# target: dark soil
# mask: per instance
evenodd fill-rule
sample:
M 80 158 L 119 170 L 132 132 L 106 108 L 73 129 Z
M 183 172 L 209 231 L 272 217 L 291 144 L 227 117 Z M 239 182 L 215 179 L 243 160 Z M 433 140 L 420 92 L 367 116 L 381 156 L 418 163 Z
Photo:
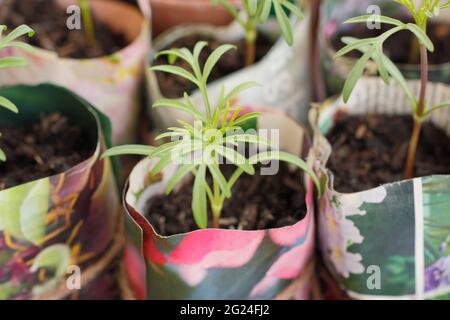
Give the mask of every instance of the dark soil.
M 35 0 L 31 1 L 3 0 L 0 5 L 0 23 L 7 25 L 10 31 L 22 24 L 27 24 L 37 33 L 31 38 L 23 37 L 23 41 L 25 41 L 32 45 L 48 50 L 57 52 L 59 56 L 71 58 L 93 58 L 108 55 L 123 49 L 128 44 L 124 35 L 114 33 L 109 27 L 93 18 L 96 38 L 95 45 L 91 45 L 87 39 L 83 30 L 69 30 L 66 25 L 67 20 L 69 16 L 66 12 L 66 8 L 59 7 L 53 0 Z
M 327 167 L 333 172 L 335 179 L 334 184 L 337 191 L 342 192 L 354 192 L 369 189 L 387 183 L 403 180 L 405 163 L 414 120 L 409 116 L 382 116 L 378 115 L 354 116 L 340 115 L 336 124 L 327 137 L 334 149 Z M 424 123 L 417 152 L 415 167 L 415 176 L 419 177 L 437 174 L 450 174 L 450 139 L 445 132 L 431 123 Z
M 280 163 L 280 169 L 277 175 L 269 176 L 262 176 L 259 169 L 254 176 L 244 175 L 238 181 L 233 188 L 232 199 L 225 201 L 221 222 L 221 228 L 228 229 L 257 230 L 287 226 L 292 225 L 304 218 L 306 213 L 305 192 L 302 182 L 303 173 L 299 170 L 291 171 L 286 164 Z M 188 181 L 179 190 L 167 196 L 161 195 L 149 199 L 148 218 L 159 234 L 168 236 L 175 234 L 188 232 L 198 229 L 194 221 L 191 208 L 192 192 L 192 181 Z M 226 175 L 230 175 L 235 167 L 227 166 L 224 171 Z
M 7 161 L 0 164 L 0 190 L 18 185 L 33 180 L 61 173 L 89 158 L 95 150 L 96 144 L 90 137 L 77 126 L 70 124 L 67 118 L 56 113 L 46 116 L 42 116 L 39 122 L 32 125 L 19 127 L 6 127 L 0 128 L 2 135 L 0 139 L 0 146 L 7 155 Z
M 208 81 L 211 82 L 244 68 L 245 66 L 245 41 L 243 40 L 233 43 L 238 49 L 227 52 L 219 61 L 216 65 L 211 74 Z M 189 93 L 195 89 L 195 85 L 181 77 L 161 72 L 156 72 L 161 91 L 164 96 L 170 98 L 177 98 L 182 97 L 184 92 Z M 188 48 L 191 52 L 198 41 L 207 41 L 209 45 L 205 48 L 200 56 L 200 64 L 202 68 L 210 54 L 219 46 L 224 44 L 212 38 L 207 38 L 194 35 L 190 35 L 182 38 L 171 44 L 170 48 Z M 261 34 L 257 39 L 256 48 L 256 62 L 260 60 L 265 56 L 272 46 L 273 42 Z M 179 58 L 174 64 L 188 70 L 192 71 L 189 65 Z M 154 65 L 168 64 L 167 56 L 162 56 L 155 60 Z
M 417 50 L 413 50 L 413 36 L 411 32 L 407 31 L 403 31 L 396 34 L 386 41 L 384 48 L 388 55 L 394 62 L 404 64 L 420 64 L 420 58 Z M 450 24 L 438 23 L 430 23 L 427 32 L 435 46 L 435 51 L 429 54 L 429 60 L 431 64 L 441 64 L 450 62 Z M 332 40 L 332 44 L 335 49 L 341 49 L 344 45 L 341 41 L 341 37 L 350 36 L 360 38 L 365 38 L 377 36 L 389 29 L 393 26 L 382 25 L 381 30 L 370 30 L 363 24 L 357 25 L 347 25 L 345 30 L 341 30 Z M 359 53 L 356 51 L 352 52 L 353 57 L 357 57 Z M 418 54 L 411 54 L 415 52 Z M 405 21 L 405 19 L 400 20 Z

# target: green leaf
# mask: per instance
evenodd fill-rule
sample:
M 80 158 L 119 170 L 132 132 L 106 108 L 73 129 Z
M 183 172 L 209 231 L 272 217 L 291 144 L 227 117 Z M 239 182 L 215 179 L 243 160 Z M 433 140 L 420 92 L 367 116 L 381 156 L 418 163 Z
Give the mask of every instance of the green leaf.
M 274 1 L 275 14 L 278 22 L 281 28 L 283 35 L 284 38 L 288 45 L 292 46 L 293 42 L 293 34 L 292 27 L 291 25 L 288 17 L 278 1 Z
M 20 221 L 22 233 L 25 238 L 32 243 L 38 245 L 39 243 L 44 237 L 46 233 L 46 228 L 45 219 L 49 209 L 50 199 L 50 179 L 42 179 L 35 182 L 32 188 L 24 199 L 20 208 Z
M 445 101 L 433 106 L 425 113 L 424 117 L 426 117 L 432 114 L 432 112 L 439 110 L 439 109 L 448 108 L 450 107 L 450 100 L 446 100 L 448 101 Z
M 23 59 L 25 58 L 17 57 L 8 57 L 0 59 L 0 68 L 9 68 L 22 67 L 27 66 L 27 60 Z
M 254 81 L 246 81 L 248 82 L 244 82 L 234 87 L 226 96 L 223 100 L 224 102 L 225 103 L 230 101 L 237 97 L 240 93 L 246 90 L 256 86 L 260 86 L 260 84 Z M 225 105 L 220 105 L 217 107 L 223 108 L 224 106 Z
M 2 41 L 2 43 L 8 43 L 26 34 L 30 37 L 34 35 L 34 30 L 29 27 L 30 26 L 25 25 L 21 25 L 15 29 L 6 36 Z
M 54 270 L 55 274 L 54 277 L 56 278 L 63 277 L 66 273 L 71 261 L 71 251 L 69 246 L 65 244 L 56 244 L 42 250 L 35 258 L 30 270 L 33 272 L 35 272 L 42 268 L 48 268 Z
M 227 52 L 232 49 L 235 49 L 236 47 L 232 45 L 226 44 L 220 46 L 211 53 L 206 62 L 203 71 L 203 81 L 206 83 L 212 70 L 220 58 Z
M 420 41 L 427 49 L 428 51 L 432 52 L 434 51 L 434 47 L 433 43 L 426 33 L 418 26 L 414 24 L 410 23 L 407 24 L 407 29 L 411 31 Z
M 164 72 L 182 77 L 190 81 L 199 87 L 199 83 L 195 77 L 195 76 L 190 73 L 186 70 L 180 67 L 176 66 L 162 65 L 158 65 L 160 66 L 154 66 L 150 69 L 153 71 L 157 71 Z
M 362 75 L 367 64 L 374 51 L 373 47 L 370 49 L 365 53 L 363 55 L 357 62 L 354 67 L 349 74 L 343 88 L 343 96 L 344 102 L 348 102 L 350 96 L 357 82 Z
M 389 16 L 375 15 L 361 15 L 363 16 L 354 17 L 349 19 L 344 22 L 344 24 L 361 23 L 365 23 L 370 20 L 371 22 L 375 16 L 377 21 L 378 22 L 398 26 L 403 26 L 404 24 L 402 21 L 388 17 Z
M 304 17 L 304 15 L 300 8 L 296 5 L 290 2 L 286 1 L 281 4 L 285 7 L 292 13 L 300 19 L 303 19 Z
M 364 48 L 369 46 L 373 46 L 373 45 L 376 41 L 376 39 L 374 38 L 363 39 L 359 39 L 347 37 L 344 37 L 340 40 L 344 43 L 350 39 L 352 39 L 352 42 L 341 49 L 334 55 L 334 59 L 336 59 L 347 54 L 348 53 L 354 50 L 361 50 L 361 48 Z
M 13 47 L 22 49 L 27 51 L 30 52 L 34 50 L 34 48 L 30 45 L 29 44 L 16 41 L 11 41 L 7 46 L 5 45 L 1 45 L 0 43 L 0 49 L 2 49 L 6 47 Z
M 248 0 L 247 3 L 248 1 L 248 7 L 249 13 L 252 17 L 253 16 L 257 13 L 258 1 L 259 0 Z
M 193 189 L 192 200 L 192 208 L 195 221 L 199 228 L 207 228 L 207 207 L 206 186 L 205 188 L 206 180 L 206 165 L 202 164 L 199 167 L 196 173 Z
M 15 113 L 18 113 L 18 109 L 16 105 L 6 98 L 0 96 L 0 107 L 6 108 L 7 109 Z
M 157 163 L 152 169 L 151 171 L 151 175 L 154 176 L 158 174 L 160 172 L 171 162 L 171 154 L 172 153 L 168 152 L 167 153 L 163 155 Z
M 227 143 L 244 142 L 256 144 L 260 145 L 260 144 L 268 146 L 271 146 L 271 141 L 263 137 L 257 136 L 259 135 L 249 134 L 240 134 L 238 135 L 234 135 L 228 136 L 225 138 L 225 142 Z
M 155 147 L 151 146 L 139 145 L 126 145 L 122 146 L 119 146 L 111 148 L 104 152 L 101 158 L 111 157 L 115 156 L 124 155 L 137 155 L 148 156 L 154 151 Z
M 183 140 L 177 140 L 179 141 L 174 141 L 163 144 L 153 149 L 149 156 L 151 158 L 157 157 L 162 154 L 172 149 L 183 142 Z M 191 141 L 190 139 L 189 142 Z
M 168 194 L 172 191 L 179 182 L 189 173 L 193 170 L 195 169 L 196 165 L 194 164 L 182 164 L 177 170 L 174 175 L 170 178 L 165 187 L 165 193 Z
M 4 162 L 4 160 L 5 162 L 7 158 L 6 155 L 2 149 L 0 147 L 0 161 Z M 1 225 L 1 215 L 0 217 L 0 225 Z M 1 226 L 0 226 L 0 230 L 1 230 Z
M 253 175 L 255 172 L 254 168 L 245 157 L 233 149 L 218 145 L 219 146 L 215 146 L 214 150 L 225 158 L 233 164 L 241 168 L 248 174 Z
M 218 184 L 223 193 L 226 198 L 230 198 L 231 196 L 231 190 L 228 186 L 227 182 L 225 178 L 221 172 L 217 164 L 207 164 L 208 168 L 213 178 Z
M 237 118 L 234 122 L 235 126 L 236 125 L 242 124 L 251 119 L 259 118 L 261 115 L 261 113 L 259 112 L 250 112 L 248 113 L 247 113 L 242 116 Z
M 379 71 L 381 77 L 386 84 L 389 84 L 390 80 L 389 74 L 385 66 L 383 59 L 383 55 L 382 46 L 378 45 L 372 56 L 373 61 L 374 60 L 378 67 L 378 71 Z
M 259 20 L 261 23 L 265 23 L 268 19 L 269 17 L 272 4 L 272 0 L 260 0 L 264 2 L 263 5 L 261 12 L 259 16 Z
M 153 104 L 152 108 L 167 107 L 177 109 L 181 111 L 185 112 L 191 115 L 195 118 L 204 118 L 199 112 L 188 105 L 179 100 L 169 99 L 159 99 Z
M 269 151 L 260 153 L 253 156 L 249 159 L 250 163 L 255 164 L 259 162 L 263 162 L 271 160 L 278 160 L 293 164 L 298 167 L 311 177 L 316 187 L 320 194 L 322 194 L 321 185 L 319 180 L 313 171 L 303 160 L 298 157 L 293 155 L 286 152 L 278 151 Z

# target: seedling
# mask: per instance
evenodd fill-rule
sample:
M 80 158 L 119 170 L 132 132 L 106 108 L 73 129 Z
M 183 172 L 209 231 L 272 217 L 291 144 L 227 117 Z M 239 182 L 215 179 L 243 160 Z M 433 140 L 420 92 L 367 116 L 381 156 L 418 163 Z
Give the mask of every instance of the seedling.
M 30 37 L 34 35 L 34 31 L 29 27 L 25 25 L 21 25 L 7 35 L 3 37 L 3 32 L 7 30 L 7 27 L 4 25 L 0 25 L 0 52 L 5 49 L 15 47 L 24 49 L 30 51 L 32 50 L 32 47 L 28 44 L 17 41 L 18 38 L 26 34 Z M 19 57 L 6 57 L 4 58 L 0 58 L 0 68 L 5 68 L 22 67 L 27 65 L 27 61 L 23 58 Z M 18 113 L 18 109 L 16 105 L 12 102 L 6 98 L 0 96 L 0 106 L 9 110 L 15 113 Z M 6 156 L 4 152 L 0 148 L 0 161 L 6 161 Z
M 301 19 L 304 17 L 303 13 L 298 6 L 286 0 L 242 0 L 243 8 L 245 12 L 245 16 L 240 15 L 239 11 L 227 0 L 211 0 L 213 4 L 221 4 L 234 18 L 242 27 L 245 31 L 246 49 L 246 65 L 248 66 L 253 64 L 255 60 L 255 45 L 257 37 L 257 28 L 259 23 L 265 23 L 268 19 L 273 5 L 275 12 L 276 18 L 281 28 L 284 38 L 289 45 L 293 45 L 293 33 L 292 26 L 286 13 L 285 9 L 294 14 Z
M 94 45 L 96 41 L 95 37 L 95 33 L 92 15 L 89 0 L 79 0 L 79 4 L 81 11 L 82 19 L 83 23 L 83 27 L 87 41 L 88 41 L 89 45 L 93 46 Z
M 212 52 L 202 70 L 199 64 L 199 57 L 203 49 L 207 46 L 207 42 L 200 42 L 195 45 L 193 52 L 185 48 L 161 51 L 158 55 L 166 55 L 172 63 L 176 59 L 181 59 L 187 62 L 192 68 L 192 73 L 174 65 L 164 65 L 154 66 L 152 70 L 178 75 L 194 83 L 199 89 L 202 95 L 204 108 L 203 112 L 192 101 L 188 94 L 184 92 L 184 100 L 161 99 L 155 102 L 153 107 L 168 107 L 177 109 L 187 113 L 194 118 L 194 122 L 190 123 L 179 120 L 180 126 L 168 128 L 168 131 L 158 136 L 156 140 L 170 138 L 171 142 L 164 143 L 158 147 L 134 145 L 121 146 L 108 150 L 103 156 L 111 156 L 127 154 L 145 155 L 159 160 L 151 171 L 151 176 L 155 176 L 160 172 L 170 163 L 179 164 L 177 171 L 170 179 L 166 186 L 165 190 L 168 195 L 181 180 L 190 173 L 195 176 L 192 197 L 192 208 L 195 221 L 200 228 L 206 228 L 208 224 L 208 201 L 213 216 L 212 227 L 218 228 L 224 201 L 232 196 L 232 187 L 243 173 L 252 175 L 256 172 L 254 167 L 257 163 L 273 160 L 279 160 L 296 165 L 310 175 L 320 191 L 320 185 L 316 176 L 304 161 L 293 155 L 285 152 L 270 150 L 271 141 L 254 134 L 243 133 L 242 126 L 247 120 L 259 118 L 260 113 L 254 112 L 241 114 L 241 108 L 233 106 L 233 99 L 237 97 L 239 93 L 255 85 L 254 81 L 239 84 L 226 95 L 223 88 L 214 110 L 206 88 L 208 78 L 212 70 L 223 54 L 235 48 L 231 45 L 222 45 Z M 256 153 L 248 158 L 234 149 L 239 143 L 247 143 L 254 146 L 263 146 L 266 151 Z M 227 181 L 222 171 L 221 159 L 226 159 L 228 163 L 234 166 L 235 170 Z M 212 176 L 212 187 L 207 183 L 207 171 Z
M 450 8 L 450 1 L 446 0 L 444 4 L 438 0 L 424 0 L 420 5 L 416 5 L 415 0 L 393 0 L 403 6 L 411 13 L 414 23 L 403 23 L 402 21 L 386 16 L 375 16 L 378 22 L 394 26 L 391 29 L 376 37 L 364 39 L 360 39 L 349 37 L 341 38 L 347 45 L 336 53 L 335 58 L 340 57 L 354 50 L 362 51 L 362 56 L 357 62 L 346 80 L 343 91 L 343 97 L 345 102 L 347 102 L 358 80 L 363 74 L 365 68 L 369 60 L 373 60 L 378 67 L 379 74 L 385 83 L 389 85 L 391 77 L 398 82 L 409 100 L 414 120 L 414 126 L 409 146 L 405 169 L 405 178 L 409 179 L 413 177 L 415 158 L 423 121 L 424 121 L 435 111 L 443 108 L 450 107 L 450 101 L 445 101 L 433 106 L 429 106 L 426 100 L 426 95 L 428 79 L 428 51 L 433 52 L 435 47 L 427 34 L 427 26 L 428 20 L 434 16 L 439 15 L 440 10 Z M 419 42 L 420 48 L 420 70 L 421 76 L 419 97 L 415 98 L 408 86 L 404 77 L 396 66 L 383 52 L 383 45 L 386 40 L 400 31 L 410 31 Z M 374 19 L 373 15 L 364 15 L 347 20 L 345 23 L 365 23 Z

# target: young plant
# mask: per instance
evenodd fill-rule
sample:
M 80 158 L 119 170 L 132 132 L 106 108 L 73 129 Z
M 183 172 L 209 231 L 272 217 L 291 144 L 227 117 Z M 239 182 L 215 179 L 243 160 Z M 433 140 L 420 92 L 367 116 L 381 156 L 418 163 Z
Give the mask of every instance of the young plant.
M 412 113 L 414 120 L 414 126 L 410 142 L 406 161 L 405 172 L 405 178 L 409 179 L 413 177 L 416 153 L 423 121 L 424 121 L 436 110 L 450 106 L 450 101 L 445 101 L 436 105 L 429 106 L 426 100 L 426 95 L 428 79 L 428 51 L 433 52 L 435 47 L 427 34 L 427 26 L 429 18 L 439 15 L 440 10 L 450 7 L 450 0 L 446 0 L 444 3 L 438 0 L 424 0 L 420 5 L 416 5 L 415 0 L 393 0 L 406 8 L 414 19 L 414 23 L 404 23 L 401 21 L 387 16 L 371 15 L 365 15 L 349 19 L 344 23 L 364 23 L 371 21 L 375 18 L 379 22 L 393 26 L 391 29 L 376 37 L 364 39 L 358 39 L 350 37 L 345 37 L 341 39 L 347 45 L 336 53 L 335 58 L 340 57 L 354 50 L 360 51 L 362 55 L 350 73 L 345 83 L 343 91 L 344 102 L 347 102 L 358 80 L 363 74 L 365 68 L 369 60 L 373 60 L 378 67 L 379 74 L 386 84 L 389 84 L 391 77 L 398 82 L 405 93 L 411 106 Z M 383 49 L 384 42 L 389 38 L 400 31 L 410 31 L 419 42 L 420 48 L 420 90 L 418 98 L 414 97 L 403 75 L 392 61 L 384 54 Z
M 239 84 L 226 95 L 223 86 L 217 103 L 214 109 L 206 88 L 208 77 L 221 56 L 235 47 L 228 45 L 222 45 L 212 52 L 202 70 L 198 62 L 201 52 L 208 43 L 199 41 L 192 52 L 185 48 L 162 51 L 158 55 L 167 55 L 172 62 L 176 59 L 181 59 L 187 62 L 192 68 L 192 73 L 174 65 L 162 65 L 153 67 L 153 71 L 159 71 L 177 75 L 194 83 L 199 89 L 203 98 L 204 110 L 200 110 L 192 101 L 188 94 L 184 93 L 184 100 L 163 99 L 156 101 L 153 107 L 168 107 L 177 109 L 187 113 L 194 119 L 193 124 L 179 120 L 180 126 L 171 128 L 166 132 L 158 136 L 156 140 L 171 138 L 171 140 L 157 147 L 133 145 L 116 147 L 107 151 L 103 156 L 112 156 L 126 154 L 144 155 L 160 159 L 151 171 L 152 176 L 158 174 L 171 162 L 179 165 L 176 172 L 167 183 L 165 190 L 168 195 L 187 174 L 191 173 L 195 176 L 192 197 L 192 208 L 195 221 L 200 228 L 206 228 L 208 224 L 208 201 L 213 216 L 212 227 L 218 228 L 224 201 L 232 196 L 232 187 L 243 173 L 253 175 L 255 171 L 254 165 L 260 162 L 275 160 L 283 161 L 296 165 L 311 176 L 316 186 L 320 189 L 319 181 L 313 172 L 304 161 L 289 153 L 273 150 L 267 151 L 272 142 L 255 134 L 244 133 L 241 127 L 248 120 L 258 118 L 260 114 L 256 112 L 241 114 L 241 109 L 233 105 L 233 100 L 240 92 L 255 85 L 252 81 Z M 253 146 L 263 146 L 265 151 L 247 157 L 234 149 L 240 143 L 247 143 Z M 235 166 L 235 170 L 229 179 L 225 178 L 220 165 L 223 159 Z M 207 171 L 212 176 L 212 186 L 207 183 Z
M 81 10 L 82 19 L 83 23 L 83 27 L 87 41 L 88 41 L 89 45 L 93 46 L 94 45 L 96 41 L 95 37 L 95 33 L 92 15 L 89 0 L 79 0 L 79 6 Z
M 31 51 L 32 47 L 28 44 L 17 41 L 18 38 L 26 34 L 31 37 L 35 32 L 29 27 L 25 25 L 21 25 L 11 32 L 6 36 L 3 36 L 3 32 L 7 30 L 7 27 L 4 25 L 0 25 L 0 52 L 8 48 L 16 47 Z M 22 67 L 27 65 L 27 61 L 23 58 L 19 57 L 5 57 L 0 59 L 0 68 L 5 68 Z M 18 113 L 18 109 L 16 105 L 12 102 L 6 98 L 0 96 L 0 107 L 5 108 L 15 113 Z M 4 152 L 0 148 L 0 161 L 6 161 L 6 156 Z
M 293 31 L 288 16 L 285 11 L 286 9 L 297 16 L 302 19 L 304 15 L 298 6 L 292 3 L 288 0 L 242 0 L 243 8 L 245 12 L 245 16 L 241 16 L 238 10 L 227 0 L 211 0 L 213 4 L 221 4 L 234 18 L 242 27 L 245 31 L 246 49 L 246 65 L 248 66 L 253 64 L 255 60 L 255 45 L 257 37 L 257 28 L 259 23 L 264 23 L 268 20 L 272 6 L 273 6 L 277 20 L 281 28 L 284 38 L 289 45 L 293 45 Z

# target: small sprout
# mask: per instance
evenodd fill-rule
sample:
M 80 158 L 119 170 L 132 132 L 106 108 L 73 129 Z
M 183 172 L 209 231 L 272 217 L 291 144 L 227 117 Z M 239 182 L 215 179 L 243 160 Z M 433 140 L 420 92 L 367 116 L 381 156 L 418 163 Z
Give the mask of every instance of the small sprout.
M 31 52 L 32 47 L 28 44 L 17 41 L 18 38 L 26 34 L 30 37 L 34 35 L 34 31 L 29 27 L 25 25 L 21 25 L 4 37 L 2 33 L 8 29 L 5 25 L 0 25 L 0 52 L 7 48 L 20 48 Z M 7 68 L 22 67 L 27 65 L 27 61 L 23 58 L 19 57 L 6 57 L 4 58 L 0 58 L 0 68 Z M 16 105 L 12 102 L 6 98 L 0 96 L 0 107 L 5 108 L 15 113 L 18 113 L 18 109 Z M 0 161 L 6 161 L 6 156 L 4 152 L 0 148 Z
M 112 156 L 126 154 L 146 155 L 150 157 L 159 159 L 150 174 L 154 176 L 161 172 L 168 164 L 173 163 L 178 165 L 178 169 L 168 182 L 165 189 L 167 195 L 190 173 L 195 176 L 192 197 L 192 208 L 195 221 L 200 228 L 206 228 L 208 224 L 208 201 L 213 217 L 212 226 L 217 229 L 225 199 L 232 198 L 232 187 L 243 173 L 252 175 L 256 172 L 254 166 L 258 163 L 273 160 L 284 161 L 297 166 L 310 175 L 319 191 L 321 190 L 320 183 L 315 174 L 303 160 L 289 153 L 273 150 L 267 151 L 272 145 L 271 141 L 253 133 L 249 134 L 244 132 L 241 127 L 248 120 L 257 118 L 261 115 L 257 112 L 242 114 L 240 108 L 233 105 L 233 100 L 243 91 L 255 85 L 254 81 L 239 84 L 226 94 L 222 88 L 217 104 L 213 107 L 206 88 L 206 83 L 211 72 L 223 54 L 235 48 L 231 45 L 222 45 L 212 52 L 202 70 L 199 63 L 199 57 L 202 50 L 207 46 L 207 42 L 198 42 L 192 53 L 187 48 L 166 50 L 158 55 L 171 55 L 183 60 L 191 66 L 192 73 L 180 67 L 169 65 L 154 66 L 152 70 L 178 75 L 194 83 L 199 89 L 203 98 L 204 110 L 200 110 L 185 92 L 183 100 L 162 99 L 155 102 L 153 108 L 166 107 L 177 109 L 187 113 L 194 119 L 193 123 L 178 120 L 180 126 L 170 128 L 156 138 L 157 141 L 168 137 L 172 140 L 157 147 L 131 145 L 113 148 L 105 152 L 104 156 Z M 261 147 L 266 150 L 247 157 L 234 149 L 240 143 L 246 143 L 255 146 Z M 223 174 L 221 165 L 223 158 L 236 167 L 234 172 L 228 180 Z M 206 177 L 208 172 L 212 178 L 212 187 L 208 183 Z
M 404 6 L 411 14 L 415 23 L 405 23 L 399 20 L 386 16 L 377 16 L 377 20 L 384 24 L 391 25 L 391 29 L 376 37 L 364 39 L 360 39 L 347 37 L 341 39 L 347 45 L 336 53 L 335 58 L 341 57 L 352 51 L 356 50 L 360 51 L 362 55 L 353 68 L 348 76 L 343 89 L 343 96 L 344 102 L 348 101 L 357 82 L 363 74 L 367 64 L 371 60 L 377 65 L 380 76 L 386 84 L 389 84 L 391 78 L 398 82 L 408 99 L 414 120 L 414 127 L 409 147 L 405 168 L 405 178 L 409 179 L 413 177 L 414 166 L 417 147 L 423 122 L 435 111 L 442 108 L 450 107 L 450 100 L 438 104 L 433 106 L 428 106 L 425 98 L 426 94 L 428 79 L 428 52 L 434 52 L 434 46 L 427 34 L 427 27 L 428 19 L 433 16 L 438 14 L 443 9 L 450 8 L 450 0 L 446 0 L 444 4 L 438 0 L 424 0 L 420 5 L 416 5 L 415 0 L 393 0 Z M 383 46 L 386 40 L 400 31 L 408 31 L 412 33 L 419 43 L 420 49 L 420 59 L 421 81 L 419 97 L 414 96 L 403 75 L 397 67 L 383 52 Z M 364 15 L 347 20 L 345 23 L 364 23 L 373 18 L 373 15 Z
M 95 35 L 94 25 L 89 0 L 79 0 L 79 6 L 81 10 L 81 13 L 83 22 L 83 26 L 86 38 L 90 46 L 94 46 L 96 42 Z
M 284 38 L 289 45 L 292 45 L 294 40 L 292 27 L 285 9 L 302 19 L 304 15 L 300 8 L 288 0 L 243 0 L 243 8 L 245 12 L 245 16 L 241 16 L 238 10 L 227 0 L 210 0 L 214 5 L 221 4 L 234 18 L 242 27 L 245 31 L 246 47 L 246 65 L 252 65 L 255 60 L 255 44 L 257 36 L 257 31 L 258 23 L 264 23 L 268 20 L 272 6 L 273 6 L 277 20 L 281 28 Z

